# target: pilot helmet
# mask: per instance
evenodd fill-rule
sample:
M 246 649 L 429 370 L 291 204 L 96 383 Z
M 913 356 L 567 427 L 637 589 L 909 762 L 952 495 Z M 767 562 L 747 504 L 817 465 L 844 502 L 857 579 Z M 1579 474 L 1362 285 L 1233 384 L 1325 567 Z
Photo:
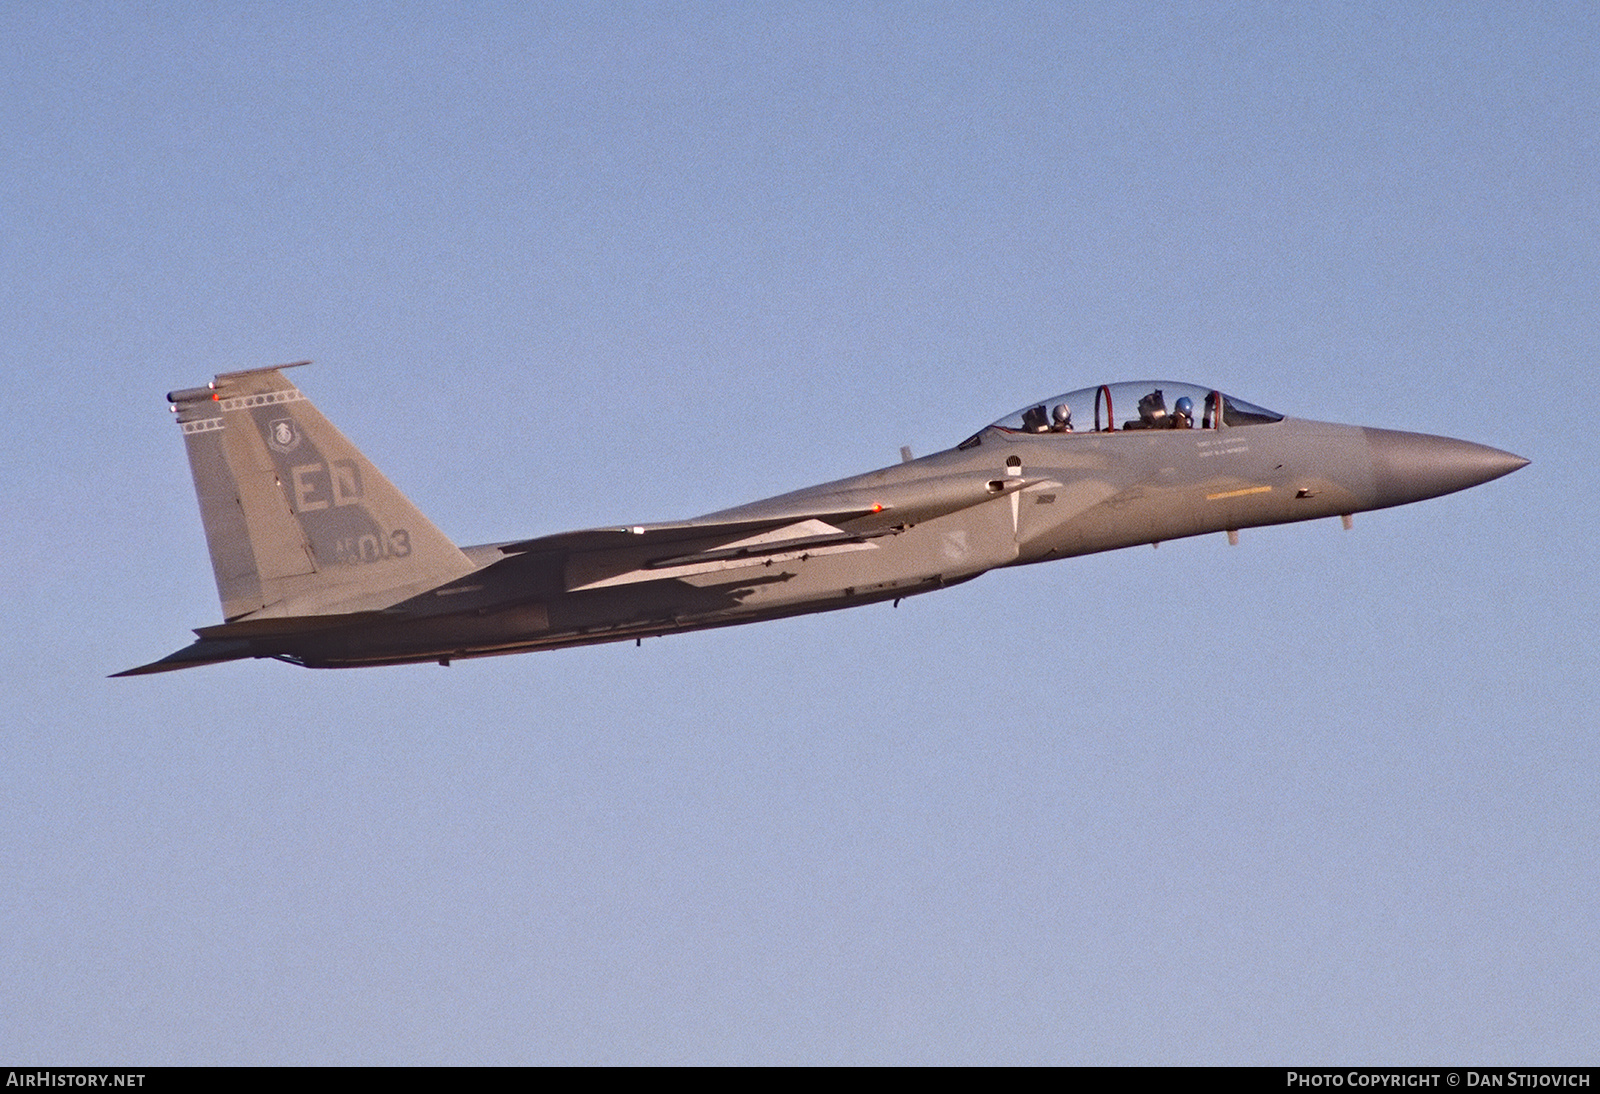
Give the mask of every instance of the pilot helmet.
M 1193 407 L 1192 400 L 1187 396 L 1182 396 L 1176 401 L 1175 408 L 1176 412 L 1192 418 L 1193 412 Z
M 1059 425 L 1071 425 L 1071 412 L 1070 408 L 1066 403 L 1056 405 L 1053 411 L 1053 419 Z

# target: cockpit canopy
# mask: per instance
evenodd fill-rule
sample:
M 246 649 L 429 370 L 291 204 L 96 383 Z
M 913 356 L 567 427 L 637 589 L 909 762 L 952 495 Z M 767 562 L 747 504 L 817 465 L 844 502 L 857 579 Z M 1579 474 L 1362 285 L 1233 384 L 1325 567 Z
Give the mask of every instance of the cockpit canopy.
M 1199 385 L 1167 381 L 1134 381 L 1087 388 L 1034 403 L 987 427 L 1005 433 L 1047 434 L 1096 433 L 1132 430 L 1171 429 L 1216 429 L 1280 422 L 1284 416 Z M 961 444 L 963 449 L 982 442 L 982 431 Z

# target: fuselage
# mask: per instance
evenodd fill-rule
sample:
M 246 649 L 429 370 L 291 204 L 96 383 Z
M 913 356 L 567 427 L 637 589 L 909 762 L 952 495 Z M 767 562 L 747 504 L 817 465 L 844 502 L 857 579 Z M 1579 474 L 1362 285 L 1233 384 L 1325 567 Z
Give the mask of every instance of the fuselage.
M 198 629 L 200 641 L 130 675 L 249 657 L 273 657 L 316 668 L 437 661 L 664 635 L 903 598 L 972 579 L 986 571 L 1204 534 L 1350 514 L 1417 501 L 1483 483 L 1525 465 L 1520 457 L 1462 440 L 1289 418 L 1197 385 L 1152 381 L 1091 387 L 1026 407 L 945 451 L 679 522 L 597 528 L 459 550 L 274 368 L 220 375 L 212 385 L 169 394 L 187 443 L 226 623 Z

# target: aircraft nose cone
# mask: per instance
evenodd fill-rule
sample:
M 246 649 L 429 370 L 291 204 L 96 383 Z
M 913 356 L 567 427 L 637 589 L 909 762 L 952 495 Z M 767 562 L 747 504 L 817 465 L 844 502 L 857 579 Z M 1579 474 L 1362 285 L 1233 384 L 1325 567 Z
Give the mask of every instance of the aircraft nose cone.
M 1525 458 L 1483 445 L 1439 436 L 1368 428 L 1366 432 L 1370 447 L 1376 504 L 1380 507 L 1404 504 L 1457 491 L 1481 484 L 1510 473 L 1528 464 Z

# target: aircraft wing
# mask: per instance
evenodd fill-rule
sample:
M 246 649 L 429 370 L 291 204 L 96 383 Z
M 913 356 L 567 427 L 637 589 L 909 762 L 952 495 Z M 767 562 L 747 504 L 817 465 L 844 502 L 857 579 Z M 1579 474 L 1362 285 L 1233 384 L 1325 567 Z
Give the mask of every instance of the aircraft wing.
M 566 564 L 566 588 L 575 591 L 683 577 L 805 559 L 813 556 L 874 549 L 872 539 L 901 533 L 902 527 L 877 528 L 858 531 L 845 530 L 816 517 L 798 521 L 789 521 L 752 535 L 738 535 L 744 529 L 736 525 L 723 525 L 710 535 L 701 534 L 692 540 L 672 540 L 638 549 L 571 556 Z
M 503 544 L 498 549 L 505 554 L 577 553 L 645 547 L 654 548 L 720 538 L 731 540 L 763 533 L 813 517 L 836 522 L 847 521 L 870 515 L 875 511 L 869 508 L 821 513 L 788 514 L 734 521 L 693 521 L 596 528 L 559 533 Z
M 566 589 L 572 591 L 676 578 L 805 559 L 818 555 L 875 549 L 874 539 L 901 533 L 912 525 L 1009 495 L 1047 480 L 1014 475 L 998 478 L 961 474 L 894 483 L 795 494 L 685 522 L 580 530 L 511 543 L 498 548 L 507 555 L 558 553 L 566 555 Z
M 540 553 L 578 553 L 646 547 L 655 548 L 676 544 L 723 539 L 731 542 L 809 521 L 820 521 L 832 526 L 852 524 L 851 533 L 909 526 L 1047 482 L 1039 477 L 1012 476 L 996 478 L 968 473 L 925 478 L 897 483 L 817 492 L 805 491 L 686 521 L 596 528 L 554 534 L 502 544 L 497 549 L 506 555 Z

